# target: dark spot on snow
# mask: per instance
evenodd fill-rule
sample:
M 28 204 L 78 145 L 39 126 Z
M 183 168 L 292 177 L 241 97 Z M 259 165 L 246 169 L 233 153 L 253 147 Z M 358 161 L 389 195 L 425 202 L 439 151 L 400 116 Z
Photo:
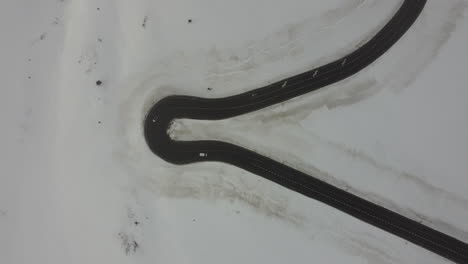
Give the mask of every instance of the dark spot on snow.
M 146 28 L 147 23 L 148 19 L 148 16 L 145 16 L 143 20 L 142 27 L 145 28 Z
M 28 61 L 31 62 L 31 59 L 29 57 Z
M 125 251 L 125 255 L 129 255 L 136 252 L 136 251 L 139 247 L 139 245 L 134 239 L 130 237 L 126 234 L 122 232 L 121 231 L 118 235 L 122 241 L 122 245 Z
M 193 222 L 197 221 L 195 220 L 197 219 L 192 219 Z
M 100 9 L 98 6 L 97 10 L 99 11 Z
M 42 33 L 40 36 L 40 40 L 44 40 L 47 36 L 47 33 Z
M 208 91 L 212 91 L 214 89 L 209 87 L 207 89 Z
M 100 38 L 98 38 L 98 42 L 101 42 L 104 41 Z
M 235 214 L 240 214 L 240 211 L 238 210 L 234 211 L 237 213 Z
M 138 221 L 136 221 L 134 222 L 135 226 L 137 226 L 141 223 Z
M 97 80 L 99 81 L 96 81 L 96 85 L 98 86 L 102 85 L 102 81 L 101 80 Z
M 192 19 L 188 19 L 188 23 L 192 23 Z
M 101 124 L 103 122 L 99 121 L 98 120 L 98 124 Z
M 31 79 L 31 76 L 28 76 L 28 79 Z

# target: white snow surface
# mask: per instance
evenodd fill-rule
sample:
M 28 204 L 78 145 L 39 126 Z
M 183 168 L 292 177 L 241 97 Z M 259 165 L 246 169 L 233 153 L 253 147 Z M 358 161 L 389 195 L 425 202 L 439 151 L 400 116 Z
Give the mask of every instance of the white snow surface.
M 132 0 L 8 0 L 0 2 L 1 37 L 0 92 L 0 264 L 35 263 L 333 263 L 449 263 L 445 259 L 320 203 L 230 165 L 210 162 L 183 166 L 167 164 L 149 151 L 142 135 L 142 124 L 146 113 L 153 103 L 167 95 L 182 94 L 215 98 L 247 91 L 318 66 L 350 52 L 374 34 L 395 12 L 403 0 L 236 0 Z M 460 239 L 468 242 L 468 96 L 466 63 L 468 59 L 468 0 L 429 0 L 426 8 L 413 27 L 388 53 L 358 75 L 318 91 L 251 114 L 217 122 L 178 120 L 170 129 L 171 136 L 180 140 L 199 139 L 218 139 L 238 144 L 273 158 Z

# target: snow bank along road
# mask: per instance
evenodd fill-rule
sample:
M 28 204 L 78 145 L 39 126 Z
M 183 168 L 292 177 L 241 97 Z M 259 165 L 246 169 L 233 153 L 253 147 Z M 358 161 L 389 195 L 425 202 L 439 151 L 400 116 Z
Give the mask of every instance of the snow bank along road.
M 304 195 L 320 201 L 370 224 L 387 231 L 457 263 L 468 263 L 468 245 L 463 242 L 354 195 L 278 162 L 236 145 L 218 141 L 176 141 L 171 139 L 167 132 L 171 122 L 175 119 L 220 120 L 255 111 L 279 103 L 337 82 L 357 73 L 375 61 L 400 39 L 416 20 L 426 4 L 426 0 L 405 0 L 394 16 L 373 38 L 349 55 L 325 65 L 258 89 L 233 96 L 214 99 L 174 95 L 162 99 L 153 106 L 146 118 L 144 128 L 146 141 L 152 151 L 164 160 L 176 164 L 186 164 L 195 162 L 214 161 L 228 163 L 254 173 Z

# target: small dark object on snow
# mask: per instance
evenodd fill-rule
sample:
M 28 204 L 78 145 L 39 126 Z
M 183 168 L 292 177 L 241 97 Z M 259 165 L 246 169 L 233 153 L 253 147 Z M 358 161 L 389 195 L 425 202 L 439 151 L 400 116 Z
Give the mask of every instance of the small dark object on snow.
M 96 85 L 98 86 L 102 85 L 102 81 L 101 80 L 97 80 L 99 81 L 96 81 Z
M 192 19 L 188 19 L 188 23 L 192 23 Z
M 148 16 L 145 16 L 143 20 L 142 27 L 145 28 L 146 28 L 146 25 L 148 20 Z

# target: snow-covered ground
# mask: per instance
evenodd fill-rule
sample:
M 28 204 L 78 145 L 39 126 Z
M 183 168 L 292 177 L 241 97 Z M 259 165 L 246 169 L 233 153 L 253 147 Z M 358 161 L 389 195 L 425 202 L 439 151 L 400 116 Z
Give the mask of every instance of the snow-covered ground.
M 9 0 L 0 2 L 1 37 L 0 92 L 0 263 L 385 263 L 447 263 L 444 259 L 331 208 L 229 165 L 215 163 L 175 166 L 161 160 L 149 151 L 142 136 L 142 122 L 147 109 L 159 99 L 170 94 L 184 94 L 208 97 L 221 97 L 252 89 L 322 64 L 349 52 L 376 32 L 392 15 L 402 0 L 298 0 L 291 1 L 146 0 Z M 429 0 L 425 10 L 414 26 L 387 54 L 360 74 L 342 82 L 275 107 L 229 120 L 213 122 L 181 120 L 172 125 L 171 136 L 180 139 L 221 139 L 255 150 L 463 240 L 468 241 L 468 98 L 466 66 L 468 59 L 468 0 Z

